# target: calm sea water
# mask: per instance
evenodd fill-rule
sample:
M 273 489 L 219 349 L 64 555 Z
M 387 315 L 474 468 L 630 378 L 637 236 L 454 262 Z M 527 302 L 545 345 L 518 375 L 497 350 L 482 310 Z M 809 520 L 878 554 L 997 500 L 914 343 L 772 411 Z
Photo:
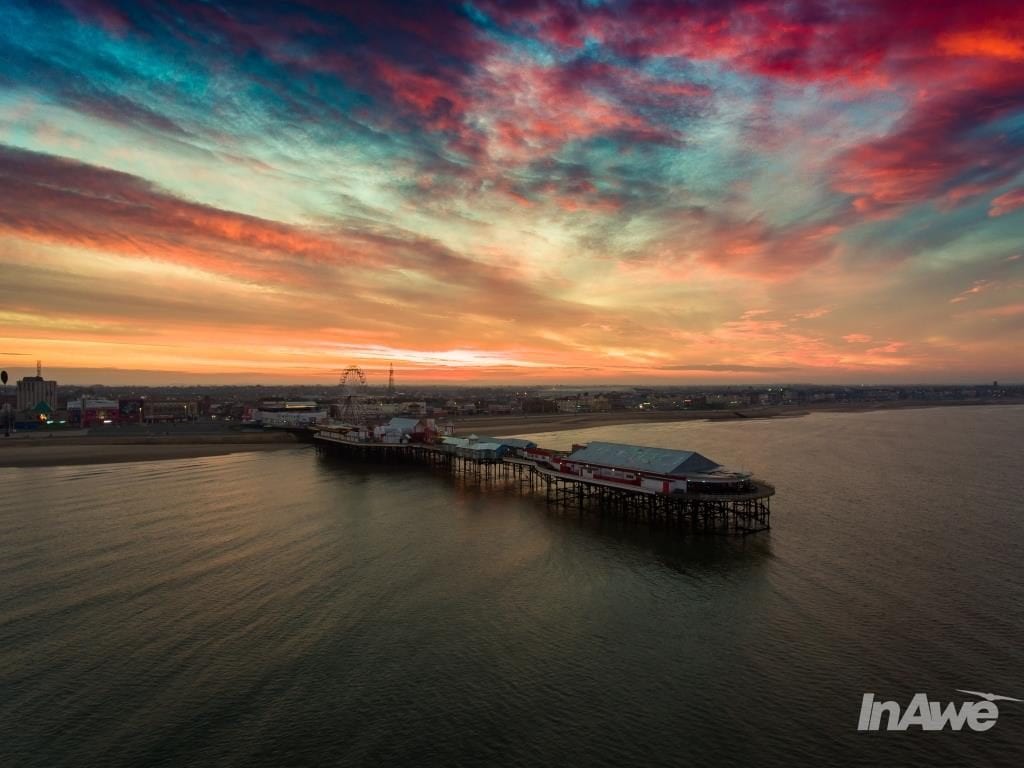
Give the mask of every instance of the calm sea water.
M 961 702 L 960 687 L 1024 698 L 1024 408 L 1007 406 L 811 416 L 785 420 L 608 427 L 541 437 L 554 448 L 589 438 L 696 449 L 724 463 L 750 468 L 778 485 L 770 532 L 739 539 L 679 538 L 548 511 L 542 500 L 474 489 L 416 469 L 378 470 L 318 458 L 311 449 L 131 464 L 0 470 L 0 766 L 595 765 L 1019 765 L 1024 754 L 1024 704 L 1004 703 L 996 728 L 984 733 L 857 733 L 857 716 L 864 691 L 906 702 L 916 692 Z

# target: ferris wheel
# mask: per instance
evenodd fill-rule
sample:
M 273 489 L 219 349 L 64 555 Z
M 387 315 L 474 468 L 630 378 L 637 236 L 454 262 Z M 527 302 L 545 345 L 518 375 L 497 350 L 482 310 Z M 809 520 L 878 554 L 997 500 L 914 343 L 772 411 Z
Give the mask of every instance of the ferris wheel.
M 350 366 L 343 371 L 339 381 L 340 393 L 338 415 L 341 420 L 351 424 L 360 425 L 365 424 L 367 419 L 367 410 L 365 406 L 367 383 L 365 375 L 358 366 Z

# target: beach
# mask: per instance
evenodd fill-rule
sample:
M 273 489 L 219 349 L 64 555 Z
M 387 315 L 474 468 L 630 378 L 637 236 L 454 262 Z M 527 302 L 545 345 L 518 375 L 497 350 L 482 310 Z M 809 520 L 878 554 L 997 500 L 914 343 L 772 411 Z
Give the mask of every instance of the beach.
M 146 437 L 90 436 L 62 436 L 56 435 L 0 438 L 0 468 L 97 464 L 189 458 L 244 452 L 276 450 L 302 445 L 293 434 L 282 432 L 256 432 L 233 435 L 179 435 Z
M 485 436 L 504 437 L 520 434 L 577 430 L 591 427 L 685 421 L 730 421 L 801 417 L 817 412 L 862 412 L 899 409 L 1006 404 L 1021 404 L 1018 400 L 987 401 L 978 399 L 958 401 L 903 401 L 860 403 L 828 403 L 772 406 L 755 406 L 730 410 L 622 411 L 591 413 L 520 414 L 505 416 L 470 416 L 439 419 L 439 423 L 453 423 L 456 434 L 466 436 L 472 433 Z
M 438 419 L 439 423 L 453 423 L 457 435 L 476 434 L 501 437 L 534 432 L 568 431 L 600 426 L 703 420 L 733 420 L 747 418 L 774 418 L 806 415 L 806 409 L 765 408 L 740 411 L 617 411 L 598 413 L 519 414 L 507 416 L 469 416 Z

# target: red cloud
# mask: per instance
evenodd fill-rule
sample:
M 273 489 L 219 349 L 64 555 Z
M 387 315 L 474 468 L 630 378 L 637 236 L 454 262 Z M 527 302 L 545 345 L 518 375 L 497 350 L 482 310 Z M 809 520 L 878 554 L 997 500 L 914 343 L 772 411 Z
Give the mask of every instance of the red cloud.
M 877 0 L 843 4 L 817 0 L 789 3 L 760 0 L 697 0 L 685 3 L 668 0 L 641 0 L 616 4 L 610 3 L 587 7 L 566 3 L 483 3 L 498 23 L 562 48 L 579 49 L 594 39 L 630 58 L 661 56 L 723 61 L 736 68 L 775 77 L 804 80 L 838 79 L 878 85 L 925 55 L 981 56 L 1018 60 L 1024 57 L 1019 26 L 1024 15 L 1017 0 L 978 0 L 969 4 L 936 3 L 932 0 L 905 0 L 899 3 Z
M 307 261 L 362 261 L 366 257 L 356 248 L 345 248 L 323 235 L 304 229 L 182 200 L 134 176 L 71 160 L 0 146 L 0 228 L 33 238 L 165 260 L 245 279 L 295 279 L 295 273 L 281 257 L 297 257 Z
M 462 312 L 486 315 L 494 311 L 496 296 L 507 304 L 501 311 L 503 321 L 513 318 L 528 323 L 575 322 L 590 318 L 594 311 L 553 297 L 524 281 L 513 264 L 490 265 L 452 252 L 435 241 L 398 230 L 386 233 L 356 229 L 341 223 L 325 228 L 303 227 L 242 214 L 184 200 L 131 175 L 70 160 L 0 145 L 0 233 L 181 265 L 241 280 L 312 289 L 325 278 L 345 285 L 352 274 L 337 267 L 359 269 L 364 288 L 375 285 L 388 300 L 401 302 L 409 312 L 436 301 L 436 287 L 415 284 L 396 270 L 414 272 L 445 283 L 445 294 Z M 351 302 L 366 301 L 361 294 L 344 300 Z
M 630 133 L 654 140 L 670 140 L 670 136 L 643 117 L 624 108 L 610 96 L 588 87 L 587 82 L 568 78 L 558 68 L 537 66 L 507 59 L 493 59 L 472 83 L 473 113 L 475 119 L 486 126 L 496 155 L 522 159 L 549 155 L 567 142 L 605 134 Z
M 1015 61 L 1024 60 L 1024 40 L 1019 35 L 1015 36 L 1006 28 L 990 28 L 978 30 L 949 33 L 941 37 L 938 42 L 940 48 L 953 55 L 962 56 L 974 56 Z
M 834 237 L 841 232 L 841 227 L 833 221 L 802 223 L 786 227 L 773 227 L 760 218 L 740 221 L 703 209 L 691 209 L 679 213 L 675 231 L 648 246 L 645 253 L 621 264 L 624 270 L 654 268 L 669 278 L 691 277 L 695 268 L 764 281 L 789 280 L 833 257 L 839 249 Z
M 466 104 L 460 89 L 453 86 L 452 81 L 436 75 L 406 70 L 379 56 L 375 61 L 376 70 L 380 79 L 390 90 L 393 99 L 401 106 L 411 110 L 429 127 L 436 130 L 458 131 L 465 113 Z
M 1024 100 L 1024 74 L 1018 66 L 999 63 L 968 67 L 940 88 L 924 91 L 912 104 L 906 115 L 888 136 L 852 148 L 839 157 L 833 180 L 836 189 L 854 196 L 854 208 L 863 214 L 882 215 L 894 208 L 940 198 L 944 206 L 950 206 L 1003 185 L 1024 169 L 1024 159 L 1010 134 L 979 130 L 1014 112 Z
M 1012 190 L 999 196 L 992 200 L 989 210 L 989 216 L 996 217 L 1004 215 L 1024 206 L 1024 187 L 1020 187 Z
M 430 241 L 348 229 L 342 226 L 327 228 L 301 227 L 183 200 L 132 175 L 71 160 L 0 145 L 0 229 L 25 237 L 172 262 L 248 280 L 275 280 L 293 284 L 315 278 L 309 270 L 317 265 L 345 265 L 366 268 L 395 267 L 447 274 L 462 284 L 480 286 L 508 281 L 505 291 L 521 290 L 505 272 L 457 255 Z

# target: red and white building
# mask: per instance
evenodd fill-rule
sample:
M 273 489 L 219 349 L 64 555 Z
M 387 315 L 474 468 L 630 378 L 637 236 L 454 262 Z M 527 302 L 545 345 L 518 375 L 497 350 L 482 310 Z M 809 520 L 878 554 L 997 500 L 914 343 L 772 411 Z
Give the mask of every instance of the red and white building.
M 688 492 L 693 493 L 722 493 L 747 491 L 751 486 L 751 473 L 727 468 L 696 452 L 656 448 L 604 442 L 592 442 L 586 445 L 576 445 L 570 454 L 558 454 L 551 452 L 527 451 L 539 466 L 573 478 L 626 486 L 654 493 Z

